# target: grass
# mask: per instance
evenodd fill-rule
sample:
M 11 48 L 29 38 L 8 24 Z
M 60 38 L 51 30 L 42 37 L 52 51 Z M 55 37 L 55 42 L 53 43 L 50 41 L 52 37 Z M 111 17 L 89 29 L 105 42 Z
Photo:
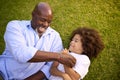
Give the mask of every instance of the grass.
M 2 53 L 4 51 L 5 45 L 3 37 L 7 23 L 11 20 L 18 20 L 16 19 L 23 20 L 27 20 L 31 19 L 31 13 L 36 3 L 40 2 L 38 1 L 43 1 L 48 2 L 51 6 L 53 10 L 54 16 L 51 26 L 59 32 L 61 36 L 63 41 L 64 47 L 68 47 L 69 42 L 69 38 L 70 34 L 76 27 L 81 26 L 85 26 L 93 28 L 99 31 L 103 39 L 105 46 L 105 48 L 97 58 L 93 60 L 92 61 L 89 71 L 87 75 L 84 79 L 85 80 L 119 80 L 120 78 L 120 51 L 119 53 L 120 47 L 120 0 L 48 0 L 18 0 L 20 1 L 14 0 L 1 0 L 0 3 L 0 53 Z

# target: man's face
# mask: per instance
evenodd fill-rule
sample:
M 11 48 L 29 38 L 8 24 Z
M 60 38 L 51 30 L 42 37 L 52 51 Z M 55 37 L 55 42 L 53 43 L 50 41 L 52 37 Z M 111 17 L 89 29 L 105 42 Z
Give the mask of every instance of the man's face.
M 36 13 L 38 12 L 33 12 L 32 17 L 32 26 L 38 33 L 42 35 L 50 25 L 50 24 L 52 20 L 52 13 L 47 13 L 43 12 L 40 14 Z

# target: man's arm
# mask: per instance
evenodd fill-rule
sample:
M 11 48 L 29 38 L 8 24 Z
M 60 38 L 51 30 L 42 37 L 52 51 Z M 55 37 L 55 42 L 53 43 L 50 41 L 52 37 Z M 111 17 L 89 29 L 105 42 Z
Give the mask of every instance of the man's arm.
M 38 71 L 38 72 L 32 75 L 25 79 L 23 80 L 43 80 L 45 77 L 44 73 L 42 71 Z
M 61 54 L 53 52 L 40 51 L 38 50 L 34 56 L 32 56 L 34 57 L 27 62 L 38 62 L 51 61 L 57 61 L 63 64 L 65 64 L 70 67 L 73 67 L 75 63 L 76 59 L 75 61 L 75 58 L 68 54 Z M 33 79 L 38 80 L 46 78 L 45 74 L 41 71 L 37 72 L 36 74 L 34 74 L 31 76 L 25 79 L 28 80 L 32 80 Z M 64 78 L 70 78 L 66 76 L 69 76 L 67 75 L 63 75 Z M 59 71 L 58 73 L 60 73 Z
M 76 59 L 72 56 L 68 54 L 60 54 L 53 52 L 40 51 L 38 50 L 34 56 L 32 56 L 34 57 L 27 62 L 43 62 L 47 61 L 45 62 L 50 61 L 57 61 L 61 63 L 62 64 L 64 64 L 70 67 L 73 67 L 75 65 Z

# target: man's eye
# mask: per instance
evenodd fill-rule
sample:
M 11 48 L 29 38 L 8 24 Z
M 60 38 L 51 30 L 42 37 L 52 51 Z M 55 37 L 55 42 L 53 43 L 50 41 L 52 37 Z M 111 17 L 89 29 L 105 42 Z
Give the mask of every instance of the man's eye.
M 40 21 L 45 22 L 45 19 L 41 19 L 43 18 L 39 19 Z
M 48 23 L 51 23 L 51 21 L 48 21 Z

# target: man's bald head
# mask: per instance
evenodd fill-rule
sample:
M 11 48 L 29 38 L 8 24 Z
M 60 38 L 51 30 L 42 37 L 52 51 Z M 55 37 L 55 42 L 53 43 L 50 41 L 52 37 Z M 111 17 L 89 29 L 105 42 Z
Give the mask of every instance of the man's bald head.
M 51 8 L 50 8 L 49 4 L 48 4 L 44 2 L 41 2 L 37 4 L 34 9 L 32 13 L 32 17 L 31 24 L 34 30 L 35 29 L 36 30 L 37 28 L 38 33 L 41 35 L 45 32 L 50 25 L 51 22 L 53 17 Z
M 33 12 L 38 14 L 39 15 L 52 15 L 52 11 L 51 8 L 48 3 L 42 2 L 41 2 L 37 4 L 34 9 Z

